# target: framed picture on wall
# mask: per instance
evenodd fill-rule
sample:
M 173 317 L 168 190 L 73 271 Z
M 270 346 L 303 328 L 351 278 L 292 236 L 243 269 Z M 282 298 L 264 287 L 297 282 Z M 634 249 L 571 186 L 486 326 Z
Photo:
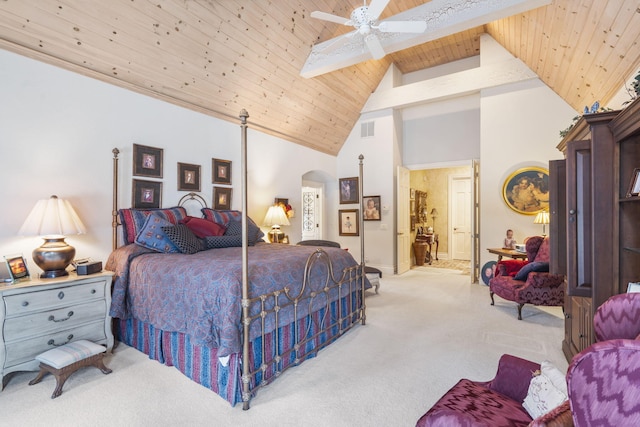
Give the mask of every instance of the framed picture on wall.
M 349 178 L 343 178 L 339 179 L 340 204 L 353 204 L 359 202 L 359 194 L 358 177 L 353 177 Z
M 225 187 L 213 187 L 213 193 L 214 209 L 219 210 L 227 210 L 231 209 L 231 201 L 232 189 Z
M 136 144 L 133 144 L 133 176 L 140 176 L 156 178 L 163 178 L 163 149 Z
M 156 208 L 161 208 L 162 186 L 162 182 L 154 181 L 141 180 L 133 179 L 132 200 L 132 207 L 145 209 Z
M 509 175 L 504 182 L 502 191 L 503 199 L 509 208 L 518 213 L 526 215 L 534 215 L 541 211 L 549 210 L 549 170 L 541 167 L 532 166 L 519 169 Z
M 231 184 L 231 172 L 232 162 L 227 160 L 218 159 L 212 158 L 212 175 L 213 173 L 212 182 L 215 184 Z
M 381 201 L 380 200 L 380 196 L 366 196 L 363 198 L 364 204 L 363 220 L 368 221 L 381 221 L 380 208 Z
M 199 165 L 183 163 L 178 163 L 178 191 L 185 191 L 200 192 L 201 188 L 201 166 Z
M 635 168 L 633 172 L 631 180 L 627 194 L 627 197 L 632 197 L 640 195 L 640 168 Z
M 359 209 L 347 209 L 343 210 L 339 210 L 339 236 L 359 236 L 359 231 L 358 227 L 359 219 Z

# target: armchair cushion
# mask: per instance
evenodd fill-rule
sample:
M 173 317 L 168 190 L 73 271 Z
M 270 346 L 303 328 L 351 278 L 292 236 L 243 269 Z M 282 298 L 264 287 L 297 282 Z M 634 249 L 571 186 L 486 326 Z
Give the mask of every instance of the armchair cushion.
M 514 277 L 515 280 L 525 281 L 527 278 L 530 272 L 549 272 L 549 262 L 532 262 L 523 266 L 517 273 Z

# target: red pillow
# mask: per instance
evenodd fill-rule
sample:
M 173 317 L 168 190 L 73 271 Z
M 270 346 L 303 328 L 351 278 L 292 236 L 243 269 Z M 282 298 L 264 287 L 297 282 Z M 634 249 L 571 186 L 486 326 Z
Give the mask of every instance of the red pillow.
M 503 275 L 505 275 L 514 277 L 522 267 L 529 263 L 525 260 L 500 260 L 499 265 L 504 267 L 498 267 L 504 269 Z
M 199 238 L 203 238 L 209 236 L 223 236 L 226 230 L 226 227 L 214 222 L 205 219 L 189 216 L 179 223 L 184 224 Z

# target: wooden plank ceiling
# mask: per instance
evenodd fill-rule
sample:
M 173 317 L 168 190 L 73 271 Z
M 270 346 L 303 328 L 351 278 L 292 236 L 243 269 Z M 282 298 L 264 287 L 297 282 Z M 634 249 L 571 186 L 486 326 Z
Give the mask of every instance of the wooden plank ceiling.
M 313 44 L 350 31 L 347 27 L 310 18 L 310 13 L 316 9 L 345 17 L 362 4 L 360 0 L 0 0 L 0 47 L 223 119 L 236 121 L 240 109 L 248 109 L 251 126 L 287 140 L 330 154 L 337 154 L 357 120 L 364 103 L 393 61 L 404 74 L 479 54 L 479 35 L 488 33 L 514 55 L 526 63 L 553 90 L 579 112 L 596 99 L 604 105 L 640 67 L 640 8 L 637 0 L 555 0 L 549 5 L 392 54 L 378 61 L 372 60 L 310 79 L 300 78 L 299 73 Z M 385 18 L 424 3 L 418 0 L 392 0 L 380 18 Z

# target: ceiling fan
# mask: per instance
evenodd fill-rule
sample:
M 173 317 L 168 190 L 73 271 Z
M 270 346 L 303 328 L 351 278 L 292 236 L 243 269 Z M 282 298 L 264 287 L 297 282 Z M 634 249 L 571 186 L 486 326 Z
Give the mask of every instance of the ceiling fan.
M 353 10 L 349 19 L 328 13 L 317 11 L 312 12 L 310 16 L 314 18 L 354 27 L 356 29 L 350 33 L 341 36 L 338 38 L 351 38 L 357 35 L 361 36 L 366 46 L 374 59 L 380 59 L 386 55 L 385 51 L 377 34 L 379 32 L 386 33 L 390 32 L 397 33 L 419 33 L 424 32 L 427 26 L 425 21 L 392 21 L 390 20 L 378 22 L 378 18 L 391 0 L 372 0 L 369 6 L 366 5 L 366 0 L 364 0 L 364 5 Z M 330 49 L 338 43 L 333 43 L 326 48 Z
M 535 8 L 550 4 L 552 0 L 432 0 L 379 22 L 379 17 L 391 0 L 372 0 L 368 6 L 364 0 L 364 5 L 353 10 L 349 18 L 318 11 L 311 12 L 310 17 L 353 27 L 354 31 L 314 45 L 300 73 L 302 77 L 309 78 L 333 71 L 371 59 L 379 59 L 390 53 L 453 34 Z

